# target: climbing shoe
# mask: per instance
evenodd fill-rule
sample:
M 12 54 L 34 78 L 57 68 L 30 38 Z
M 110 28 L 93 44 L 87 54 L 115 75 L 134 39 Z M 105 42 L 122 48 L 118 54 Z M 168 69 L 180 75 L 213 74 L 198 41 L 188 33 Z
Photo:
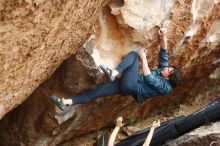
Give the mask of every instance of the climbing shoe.
M 53 102 L 63 111 L 66 109 L 66 106 L 59 97 L 55 96 L 50 96 L 49 99 Z
M 112 74 L 112 70 L 109 68 L 103 65 L 101 65 L 99 66 L 104 73 L 109 77 L 110 81 L 114 81 L 115 79 L 114 75 L 113 77 Z

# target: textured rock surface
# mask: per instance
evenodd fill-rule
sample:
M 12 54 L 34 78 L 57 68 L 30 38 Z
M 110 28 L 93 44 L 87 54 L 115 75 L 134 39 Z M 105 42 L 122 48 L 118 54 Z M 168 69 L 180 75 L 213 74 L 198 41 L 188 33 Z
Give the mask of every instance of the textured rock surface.
M 102 6 L 103 2 L 99 0 L 88 3 L 87 1 L 64 1 L 56 0 L 52 1 L 36 0 L 29 0 L 25 1 L 21 0 L 10 1 L 4 0 L 0 2 L 0 32 L 1 36 L 0 41 L 0 94 L 0 119 L 5 114 L 15 107 L 20 104 L 35 90 L 37 86 L 50 76 L 60 64 L 80 47 L 90 35 L 93 31 L 93 26 L 97 18 L 96 11 Z
M 219 0 L 194 0 L 140 1 L 127 0 L 109 2 L 103 9 L 96 13 L 103 3 L 102 1 L 81 1 L 2 1 L 0 7 L 1 16 L 0 29 L 1 36 L 0 41 L 0 62 L 1 66 L 0 89 L 0 117 L 23 102 L 23 104 L 6 115 L 0 122 L 0 145 L 50 145 L 65 144 L 65 141 L 71 140 L 80 135 L 111 125 L 117 116 L 122 115 L 128 118 L 141 118 L 149 114 L 156 109 L 165 110 L 167 105 L 189 101 L 194 98 L 210 99 L 220 95 L 220 71 L 219 67 L 220 51 L 220 5 Z M 168 96 L 154 99 L 147 101 L 142 105 L 138 105 L 131 97 L 124 97 L 117 95 L 96 100 L 84 105 L 77 106 L 77 113 L 73 114 L 73 107 L 62 113 L 48 100 L 47 95 L 58 95 L 66 97 L 70 97 L 85 91 L 105 81 L 97 65 L 104 64 L 110 67 L 115 67 L 128 52 L 135 49 L 132 41 L 140 40 L 148 49 L 147 55 L 151 68 L 155 68 L 158 63 L 158 43 L 157 32 L 160 26 L 166 26 L 168 30 L 168 47 L 170 54 L 170 64 L 180 67 L 184 74 L 184 82 Z M 52 76 L 51 75 L 60 64 L 67 58 Z M 88 35 L 94 31 L 93 36 Z M 39 86 L 44 80 L 45 82 Z M 24 101 L 29 96 L 28 100 Z

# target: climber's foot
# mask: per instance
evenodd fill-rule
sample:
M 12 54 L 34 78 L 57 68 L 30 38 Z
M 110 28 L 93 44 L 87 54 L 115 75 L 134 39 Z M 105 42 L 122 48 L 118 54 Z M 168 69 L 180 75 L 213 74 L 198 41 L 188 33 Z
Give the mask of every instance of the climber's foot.
M 109 77 L 110 81 L 114 81 L 115 79 L 115 77 L 113 75 L 113 70 L 103 65 L 101 65 L 99 66 L 104 73 Z
M 50 96 L 49 99 L 53 102 L 63 111 L 66 109 L 66 105 L 61 101 L 63 100 L 56 96 Z

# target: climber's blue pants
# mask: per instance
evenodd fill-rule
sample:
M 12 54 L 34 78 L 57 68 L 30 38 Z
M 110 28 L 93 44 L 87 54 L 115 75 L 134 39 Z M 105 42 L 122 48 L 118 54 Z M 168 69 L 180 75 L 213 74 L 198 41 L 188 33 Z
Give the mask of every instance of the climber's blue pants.
M 129 95 L 133 95 L 131 96 L 135 97 L 137 96 L 138 88 L 138 56 L 137 52 L 132 51 L 125 57 L 121 63 L 116 69 L 121 75 L 121 77 L 120 78 L 115 80 L 112 82 L 108 82 L 104 84 L 99 85 L 92 89 L 88 91 L 73 97 L 72 100 L 74 105 L 77 104 L 81 104 L 86 103 L 92 100 L 97 98 L 102 97 L 108 96 L 116 94 Z

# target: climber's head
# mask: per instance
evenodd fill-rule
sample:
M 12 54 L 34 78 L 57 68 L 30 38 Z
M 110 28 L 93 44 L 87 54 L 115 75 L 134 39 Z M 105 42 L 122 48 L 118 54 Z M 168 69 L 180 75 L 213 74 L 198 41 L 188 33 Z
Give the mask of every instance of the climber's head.
M 165 67 L 164 70 L 161 71 L 162 76 L 166 79 L 169 80 L 170 84 L 174 87 L 175 87 L 180 83 L 182 79 L 182 75 L 179 69 L 175 67 Z

